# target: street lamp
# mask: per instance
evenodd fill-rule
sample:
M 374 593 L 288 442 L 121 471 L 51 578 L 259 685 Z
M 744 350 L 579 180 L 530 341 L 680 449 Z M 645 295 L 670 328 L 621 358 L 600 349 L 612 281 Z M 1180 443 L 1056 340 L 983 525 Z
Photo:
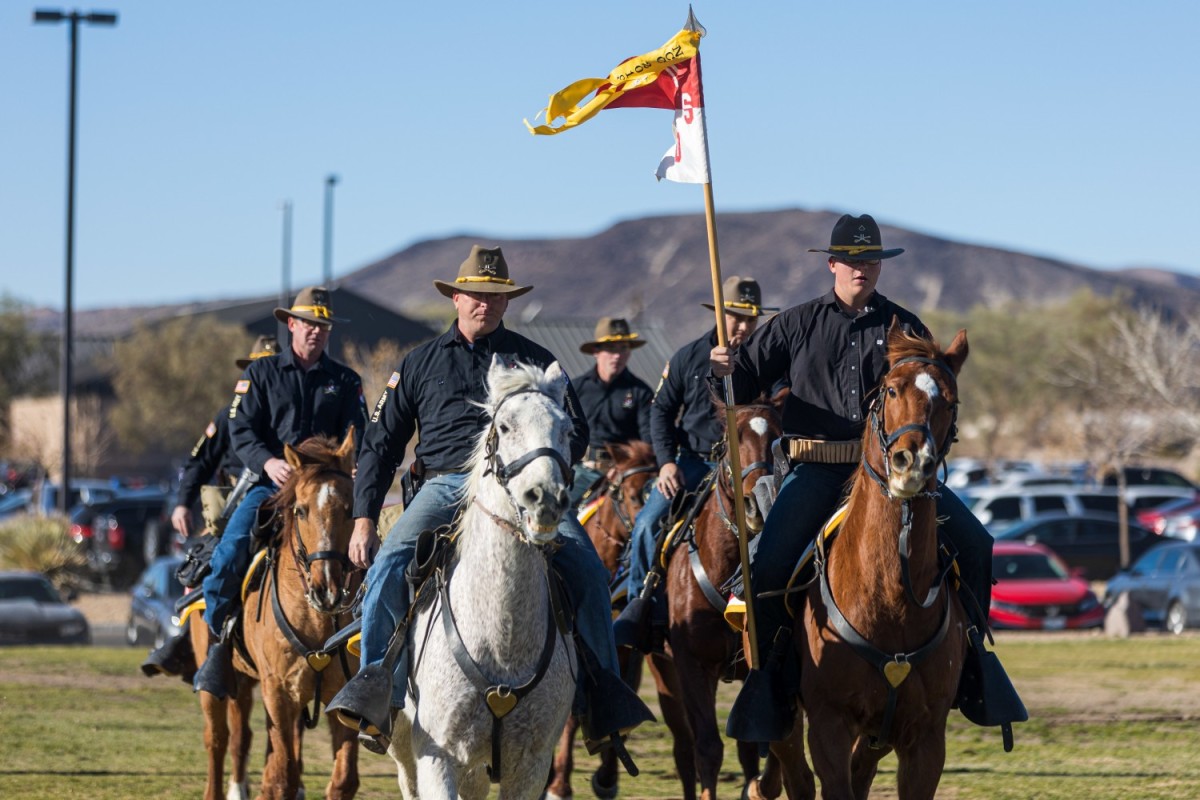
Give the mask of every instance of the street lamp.
M 292 213 L 293 209 L 291 200 L 285 200 L 282 204 L 282 261 L 281 265 L 282 279 L 281 290 L 279 298 L 279 308 L 290 308 L 291 278 L 292 220 Z M 289 340 L 286 324 L 279 322 L 278 327 L 278 341 L 286 344 Z
M 34 24 L 69 23 L 69 106 L 65 262 L 65 292 L 63 334 L 61 350 L 61 390 L 63 401 L 62 475 L 58 503 L 59 509 L 65 514 L 69 509 L 69 488 L 71 484 L 71 432 L 70 405 L 72 388 L 73 332 L 74 201 L 76 148 L 77 66 L 78 55 L 77 34 L 79 22 L 102 26 L 115 26 L 118 18 L 114 12 L 88 12 L 35 9 L 33 17 Z
M 332 237 L 333 215 L 333 191 L 340 178 L 335 174 L 329 174 L 325 181 L 324 204 L 324 231 L 323 264 L 323 285 L 331 288 L 333 275 L 332 268 Z

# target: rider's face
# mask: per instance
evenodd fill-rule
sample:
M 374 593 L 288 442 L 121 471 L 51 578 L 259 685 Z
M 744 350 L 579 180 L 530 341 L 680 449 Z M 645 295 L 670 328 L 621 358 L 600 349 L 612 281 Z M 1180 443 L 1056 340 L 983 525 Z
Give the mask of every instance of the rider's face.
M 483 336 L 491 333 L 499 326 L 508 304 L 507 294 L 478 292 L 456 291 L 452 297 L 457 313 L 458 324 L 460 331 L 471 342 L 478 336 Z
M 756 328 L 758 317 L 726 313 L 725 318 L 729 346 L 734 349 L 746 341 Z
M 323 353 L 327 343 L 331 329 L 330 325 L 318 324 L 289 315 L 288 322 L 288 330 L 290 331 L 293 351 L 303 360 L 307 362 L 315 361 Z

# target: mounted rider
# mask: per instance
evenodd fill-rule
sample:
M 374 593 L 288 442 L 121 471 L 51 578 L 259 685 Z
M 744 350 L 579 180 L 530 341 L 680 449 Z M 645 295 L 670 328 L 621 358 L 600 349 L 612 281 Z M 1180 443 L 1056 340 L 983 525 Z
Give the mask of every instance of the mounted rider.
M 594 488 L 611 466 L 607 445 L 627 443 L 634 440 L 651 441 L 650 410 L 654 391 L 627 368 L 631 351 L 647 344 L 622 318 L 601 317 L 595 328 L 593 338 L 580 346 L 580 351 L 595 358 L 596 366 L 572 380 L 590 431 L 589 445 L 583 459 L 574 467 L 575 479 L 570 495 L 572 507 L 578 504 L 585 493 Z
M 401 644 L 407 632 L 410 603 L 406 574 L 420 533 L 451 524 L 460 510 L 475 442 L 489 423 L 481 404 L 486 399 L 488 370 L 494 355 L 546 368 L 556 359 L 548 350 L 502 325 L 509 301 L 533 289 L 514 284 L 501 249 L 475 246 L 461 265 L 454 282 L 433 281 L 439 292 L 454 303 L 457 318 L 445 333 L 408 354 L 390 378 L 366 429 L 355 485 L 355 530 L 349 553 L 354 564 L 369 569 L 362 607 L 361 670 L 328 705 L 348 724 L 358 729 L 367 748 L 384 753 L 390 736 L 393 709 L 404 707 L 408 665 L 389 644 Z M 552 563 L 562 576 L 575 612 L 581 657 L 589 662 L 580 672 L 588 702 L 585 729 L 590 739 L 620 748 L 620 735 L 653 716 L 618 676 L 607 584 L 608 574 L 575 517 L 567 512 L 558 527 L 560 546 Z M 415 451 L 425 482 L 382 543 L 377 529 L 380 510 L 410 440 L 419 428 L 420 436 Z M 568 385 L 566 409 L 575 424 L 571 438 L 572 462 L 584 455 L 589 432 L 573 388 Z
M 655 561 L 660 527 L 678 493 L 693 493 L 715 465 L 712 448 L 724 439 L 724 431 L 708 384 L 709 352 L 718 343 L 716 326 L 675 353 L 665 367 L 651 406 L 652 441 L 659 470 L 656 486 L 635 520 L 629 552 L 628 604 L 613 625 L 618 644 L 648 652 L 652 646 L 648 623 L 665 628 L 667 608 L 661 573 L 650 568 Z M 732 276 L 723 282 L 725 324 L 731 349 L 746 342 L 757 326 L 759 318 L 778 309 L 763 307 L 761 289 L 755 278 Z M 712 311 L 712 303 L 701 304 Z
M 875 291 L 883 260 L 900 255 L 903 249 L 883 249 L 878 224 L 868 214 L 857 217 L 846 214 L 835 223 L 829 248 L 809 250 L 824 253 L 835 284 L 827 294 L 779 313 L 739 349 L 713 347 L 710 368 L 715 380 L 731 374 L 736 400 L 743 403 L 786 376 L 791 387 L 783 409 L 784 444 L 790 467 L 755 545 L 751 571 L 758 650 L 763 664 L 755 664 L 730 715 L 726 734 L 743 741 L 777 741 L 785 737 L 794 720 L 794 687 L 785 684 L 783 664 L 791 652 L 791 624 L 782 594 L 802 553 L 837 507 L 860 460 L 860 443 L 869 407 L 868 399 L 887 370 L 887 331 L 894 318 L 905 331 L 928 338 L 930 332 L 916 315 Z M 957 554 L 962 580 L 981 606 L 984 623 L 990 603 L 992 538 L 976 517 L 949 489 L 938 483 L 937 514 Z
M 276 357 L 253 360 L 237 384 L 229 415 L 231 441 L 238 458 L 258 478 L 230 518 L 212 558 L 210 574 L 204 579 L 205 620 L 215 636 L 206 661 L 196 673 L 194 688 L 222 698 L 229 694 L 233 675 L 229 636 L 237 615 L 242 581 L 253 555 L 254 535 L 259 507 L 287 481 L 293 469 L 283 457 L 285 444 L 294 446 L 314 435 L 329 435 L 342 440 L 351 426 L 361 432 L 366 421 L 361 379 L 355 371 L 331 358 L 325 351 L 334 322 L 344 321 L 333 316 L 328 288 L 310 287 L 301 290 L 291 308 L 275 308 L 274 317 L 288 326 L 290 346 Z

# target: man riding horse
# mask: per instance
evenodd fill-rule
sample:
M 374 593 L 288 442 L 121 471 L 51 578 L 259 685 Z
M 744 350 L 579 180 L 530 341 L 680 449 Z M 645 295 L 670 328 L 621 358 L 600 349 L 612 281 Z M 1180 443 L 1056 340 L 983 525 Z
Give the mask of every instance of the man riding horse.
M 745 683 L 728 721 L 727 734 L 744 741 L 779 741 L 788 733 L 794 719 L 793 686 L 785 685 L 783 666 L 791 649 L 791 625 L 782 593 L 803 551 L 837 507 L 860 458 L 859 450 L 871 394 L 888 368 L 886 353 L 888 328 L 894 318 L 908 332 L 927 337 L 929 333 L 919 317 L 875 291 L 883 260 L 900 255 L 903 249 L 883 249 L 878 225 L 868 214 L 857 217 L 846 214 L 835 223 L 829 248 L 809 251 L 827 253 L 834 286 L 827 294 L 778 314 L 736 352 L 731 348 L 712 347 L 711 372 L 718 379 L 731 374 L 737 401 L 747 401 L 785 376 L 791 381 L 783 412 L 784 443 L 790 466 L 758 539 L 750 570 L 760 659 Z M 938 484 L 937 516 L 945 521 L 943 529 L 956 550 L 963 581 L 977 601 L 983 617 L 975 623 L 984 628 L 990 603 L 992 538 L 980 522 L 948 488 Z
M 580 346 L 580 351 L 595 358 L 595 367 L 572 380 L 589 428 L 589 446 L 583 458 L 575 467 L 575 482 L 571 492 L 572 507 L 576 505 L 587 491 L 595 486 L 611 466 L 611 458 L 605 445 L 627 443 L 634 440 L 649 442 L 651 438 L 650 411 L 653 393 L 649 386 L 627 368 L 631 352 L 647 343 L 632 331 L 625 319 L 604 317 L 597 323 L 593 338 Z
M 404 640 L 410 605 L 406 574 L 420 533 L 450 524 L 460 509 L 475 442 L 489 423 L 482 405 L 487 393 L 486 379 L 493 355 L 546 368 L 556 360 L 548 350 L 503 326 L 502 318 L 510 300 L 534 288 L 515 285 L 501 250 L 475 245 L 452 282 L 434 281 L 436 288 L 454 303 L 457 318 L 445 333 L 408 354 L 388 381 L 366 428 L 355 484 L 355 530 L 349 553 L 355 565 L 369 569 L 362 609 L 361 671 L 328 706 L 346 720 L 355 720 L 369 750 L 386 751 L 393 709 L 403 708 L 408 667 L 402 658 L 389 658 L 389 642 Z M 586 651 L 580 673 L 588 700 L 587 733 L 593 741 L 619 747 L 622 734 L 652 717 L 645 704 L 620 681 L 612 632 L 607 572 L 573 513 L 564 513 L 558 528 L 560 546 L 552 564 L 561 573 L 575 613 L 575 625 Z M 414 452 L 423 467 L 424 483 L 382 543 L 377 528 L 381 507 L 410 440 L 419 428 L 420 436 Z M 567 387 L 567 411 L 574 423 L 571 444 L 572 461 L 579 461 L 588 443 L 588 429 L 573 388 Z M 390 697 L 380 697 L 374 690 L 373 676 L 382 668 L 394 670 Z

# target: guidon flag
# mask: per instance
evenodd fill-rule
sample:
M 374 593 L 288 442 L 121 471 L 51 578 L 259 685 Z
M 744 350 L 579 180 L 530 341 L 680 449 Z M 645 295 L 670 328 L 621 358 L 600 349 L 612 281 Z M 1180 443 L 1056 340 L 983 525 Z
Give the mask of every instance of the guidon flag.
M 684 183 L 709 184 L 710 178 L 699 52 L 698 46 L 705 30 L 697 24 L 679 32 L 659 49 L 624 60 L 604 78 L 588 78 L 577 81 L 551 96 L 546 109 L 539 113 L 548 123 L 536 126 L 524 121 L 527 127 L 534 135 L 553 135 L 578 126 L 606 108 L 635 107 L 670 109 L 674 111 L 674 143 L 662 159 L 656 171 L 657 178 Z

